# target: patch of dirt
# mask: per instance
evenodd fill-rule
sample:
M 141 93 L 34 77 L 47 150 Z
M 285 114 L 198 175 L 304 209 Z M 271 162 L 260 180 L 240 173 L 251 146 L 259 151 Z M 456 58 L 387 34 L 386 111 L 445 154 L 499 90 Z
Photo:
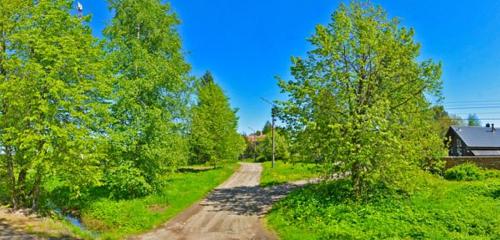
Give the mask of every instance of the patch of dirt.
M 63 226 L 53 220 L 47 218 L 43 218 L 29 213 L 25 211 L 18 211 L 12 212 L 8 209 L 4 207 L 0 207 L 0 240 L 14 239 L 17 240 L 27 240 L 50 239 L 75 239 L 70 236 L 69 231 Z
M 168 207 L 168 206 L 160 204 L 153 204 L 148 206 L 148 210 L 153 213 L 161 213 L 165 212 Z
M 202 201 L 194 205 L 164 225 L 153 231 L 143 235 L 131 239 L 180 239 L 184 240 L 195 239 L 217 240 L 230 239 L 278 239 L 275 235 L 264 228 L 262 222 L 262 218 L 267 211 L 271 208 L 272 203 L 287 195 L 292 190 L 297 187 L 309 183 L 306 181 L 263 188 L 259 186 L 260 178 L 262 170 L 262 166 L 257 163 L 242 163 L 240 169 L 227 180 L 213 191 Z

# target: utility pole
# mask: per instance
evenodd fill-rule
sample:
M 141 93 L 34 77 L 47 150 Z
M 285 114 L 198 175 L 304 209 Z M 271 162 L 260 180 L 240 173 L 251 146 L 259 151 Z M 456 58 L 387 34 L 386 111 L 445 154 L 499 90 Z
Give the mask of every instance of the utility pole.
M 271 105 L 272 107 L 271 116 L 272 114 L 272 168 L 276 167 L 275 166 L 275 122 L 276 108 L 275 104 L 268 100 L 262 97 L 261 98 L 262 100 L 267 103 Z

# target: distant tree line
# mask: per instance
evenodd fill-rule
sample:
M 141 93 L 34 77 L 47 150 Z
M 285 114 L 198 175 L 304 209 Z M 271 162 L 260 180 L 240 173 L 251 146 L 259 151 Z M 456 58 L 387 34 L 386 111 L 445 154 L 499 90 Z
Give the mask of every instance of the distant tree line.
M 98 192 L 107 197 L 118 199 L 139 197 L 157 191 L 165 176 L 191 161 L 198 163 L 216 163 L 237 158 L 242 150 L 242 139 L 236 132 L 238 118 L 221 89 L 208 75 L 200 81 L 189 75 L 190 67 L 185 60 L 177 27 L 180 21 L 169 5 L 157 0 L 110 0 L 109 5 L 113 18 L 103 31 L 104 39 L 93 38 L 89 24 L 90 16 L 79 17 L 72 14 L 73 1 L 67 0 L 0 0 L 0 112 L 1 180 L 8 192 L 8 200 L 13 208 L 30 207 L 35 210 L 50 206 L 59 207 L 83 203 L 91 194 Z

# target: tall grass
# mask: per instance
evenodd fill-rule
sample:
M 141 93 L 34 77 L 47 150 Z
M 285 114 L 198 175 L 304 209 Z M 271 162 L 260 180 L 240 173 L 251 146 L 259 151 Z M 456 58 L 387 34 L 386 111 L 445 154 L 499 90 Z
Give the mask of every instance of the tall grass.
M 104 239 L 121 239 L 127 236 L 141 233 L 152 229 L 168 220 L 194 203 L 200 200 L 210 191 L 229 177 L 239 165 L 235 163 L 232 163 L 216 169 L 201 169 L 181 172 L 174 175 L 168 179 L 163 189 L 160 193 L 137 199 L 116 201 L 108 199 L 102 199 L 91 204 L 86 208 L 82 210 L 82 220 L 85 226 L 92 230 L 100 232 L 100 237 Z
M 344 180 L 309 186 L 294 192 L 288 197 L 275 205 L 267 219 L 269 225 L 276 230 L 282 239 L 442 239 L 500 239 L 500 182 L 497 174 L 489 174 L 493 177 L 478 181 L 461 182 L 445 180 L 439 177 L 421 173 L 422 179 L 418 179 L 418 187 L 412 194 L 404 196 L 394 194 L 382 195 L 363 202 L 352 201 L 350 185 Z

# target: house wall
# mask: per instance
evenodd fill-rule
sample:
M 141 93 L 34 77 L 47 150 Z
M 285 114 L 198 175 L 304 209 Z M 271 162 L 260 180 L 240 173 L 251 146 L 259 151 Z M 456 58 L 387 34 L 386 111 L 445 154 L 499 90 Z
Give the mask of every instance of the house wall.
M 449 140 L 448 141 L 447 143 L 449 151 L 449 156 L 473 156 L 472 152 L 470 150 L 462 140 L 458 136 L 454 131 L 450 131 L 452 132 L 447 136 Z
M 446 162 L 445 167 L 446 169 L 468 162 L 473 163 L 479 166 L 479 167 L 493 169 L 499 169 L 500 171 L 500 156 L 461 156 L 457 157 L 445 157 L 444 159 Z

